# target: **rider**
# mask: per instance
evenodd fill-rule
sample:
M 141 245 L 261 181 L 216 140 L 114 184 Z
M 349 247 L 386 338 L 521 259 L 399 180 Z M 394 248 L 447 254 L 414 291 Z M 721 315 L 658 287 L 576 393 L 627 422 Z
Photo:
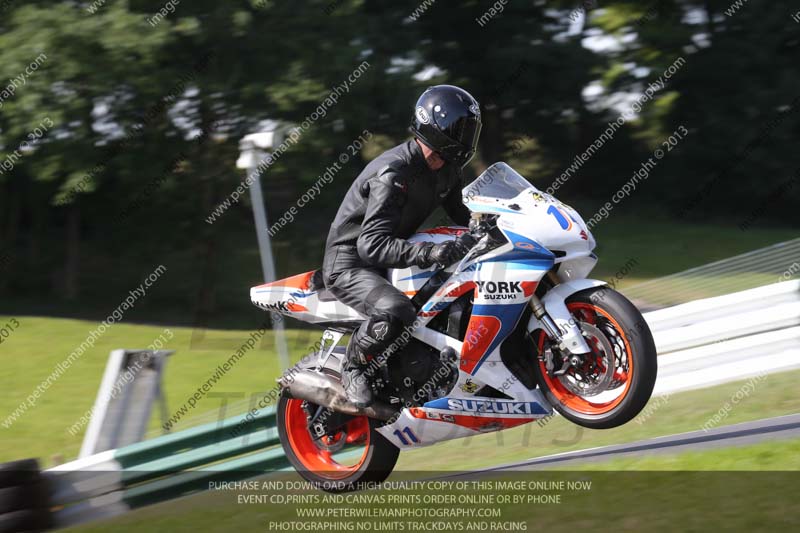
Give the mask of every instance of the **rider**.
M 467 226 L 470 213 L 461 201 L 461 170 L 475 154 L 481 127 L 479 104 L 467 91 L 451 85 L 439 85 L 428 88 L 418 99 L 410 129 L 415 138 L 388 150 L 367 165 L 350 187 L 333 222 L 327 240 L 323 266 L 323 278 L 326 286 L 337 299 L 368 317 L 353 334 L 348 345 L 342 375 L 344 387 L 349 399 L 361 408 L 372 404 L 372 393 L 367 366 L 369 360 L 382 354 L 415 320 L 417 311 L 410 298 L 394 287 L 385 277 L 385 269 L 413 266 L 428 268 L 434 264 L 449 265 L 462 258 L 469 249 L 457 239 L 436 244 L 429 242 L 412 243 L 407 240 L 440 204 L 457 225 Z

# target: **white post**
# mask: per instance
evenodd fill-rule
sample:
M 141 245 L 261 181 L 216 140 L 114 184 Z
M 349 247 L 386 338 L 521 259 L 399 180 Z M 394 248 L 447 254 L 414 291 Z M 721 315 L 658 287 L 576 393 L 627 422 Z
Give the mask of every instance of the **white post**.
M 279 130 L 246 135 L 240 142 L 240 156 L 236 163 L 238 168 L 247 170 L 248 180 L 252 203 L 255 226 L 261 261 L 262 271 L 265 282 L 275 281 L 276 275 L 270 237 L 268 230 L 268 218 L 258 171 L 258 166 L 268 156 L 266 149 L 272 149 L 279 141 Z M 290 363 L 288 347 L 286 340 L 283 318 L 274 313 L 270 313 L 281 370 L 289 369 Z
M 79 457 L 84 458 L 106 450 L 110 450 L 141 441 L 145 435 L 152 408 L 152 404 L 160 388 L 167 357 L 175 352 L 171 350 L 131 350 L 119 349 L 111 352 L 101 382 L 81 448 Z

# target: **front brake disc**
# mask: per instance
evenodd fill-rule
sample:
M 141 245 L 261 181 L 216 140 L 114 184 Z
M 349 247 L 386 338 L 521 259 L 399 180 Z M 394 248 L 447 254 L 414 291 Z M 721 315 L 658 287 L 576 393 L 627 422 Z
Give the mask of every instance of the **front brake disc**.
M 594 325 L 582 321 L 578 324 L 587 343 L 592 351 L 586 355 L 592 359 L 585 362 L 581 368 L 575 368 L 573 372 L 558 376 L 558 379 L 566 389 L 576 395 L 584 397 L 597 395 L 607 390 L 613 380 L 615 369 L 615 353 L 612 345 L 603 332 Z M 598 356 L 603 358 L 604 369 L 600 369 L 596 360 Z M 599 346 L 595 345 L 594 340 Z

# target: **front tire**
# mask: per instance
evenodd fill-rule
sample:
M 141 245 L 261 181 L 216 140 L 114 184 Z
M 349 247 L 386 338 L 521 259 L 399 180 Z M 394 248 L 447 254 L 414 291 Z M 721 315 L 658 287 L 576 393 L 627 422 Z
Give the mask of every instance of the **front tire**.
M 537 349 L 535 371 L 541 389 L 556 411 L 572 422 L 588 428 L 605 429 L 621 426 L 637 416 L 650 399 L 657 377 L 657 353 L 651 331 L 639 310 L 620 293 L 608 287 L 597 287 L 571 295 L 565 303 L 583 331 L 586 339 L 592 349 L 592 354 L 581 368 L 570 368 L 564 376 L 553 376 L 547 371 L 545 353 L 551 341 L 541 329 L 534 338 Z M 599 391 L 592 388 L 601 373 L 605 390 Z
M 348 415 L 336 434 L 330 437 L 315 438 L 308 426 L 308 414 L 309 404 L 302 400 L 289 398 L 284 390 L 277 407 L 277 418 L 279 438 L 289 461 L 303 478 L 323 490 L 330 492 L 346 492 L 364 488 L 365 484 L 382 482 L 391 474 L 399 455 L 400 450 L 381 435 L 377 430 L 378 421 L 365 416 L 353 417 Z M 339 373 L 326 369 L 327 373 L 339 378 Z M 317 406 L 311 404 L 311 409 L 315 410 Z

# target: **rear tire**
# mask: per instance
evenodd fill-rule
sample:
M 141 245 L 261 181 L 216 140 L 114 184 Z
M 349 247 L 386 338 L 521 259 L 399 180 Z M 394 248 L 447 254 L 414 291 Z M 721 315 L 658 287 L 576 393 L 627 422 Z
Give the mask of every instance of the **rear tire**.
M 33 482 L 39 478 L 39 467 L 38 460 L 34 459 L 23 459 L 0 464 L 0 488 L 18 486 Z
M 28 484 L 12 487 L 8 487 L 0 489 L 0 515 L 26 509 L 30 507 L 47 501 L 47 487 L 43 479 Z
M 0 533 L 16 533 L 23 532 L 44 531 L 53 527 L 52 520 L 48 509 L 25 509 L 4 514 L 0 514 Z
M 42 531 L 53 527 L 49 499 L 50 495 L 49 484 L 39 470 L 38 460 L 34 459 L 26 459 L 0 464 L 0 533 L 27 531 Z
M 537 380 L 543 392 L 556 411 L 572 422 L 588 428 L 605 429 L 621 426 L 637 416 L 650 399 L 657 376 L 657 353 L 651 331 L 639 310 L 619 292 L 604 286 L 579 292 L 569 297 L 566 302 L 568 309 L 577 320 L 591 324 L 602 334 L 614 350 L 616 366 L 613 370 L 612 383 L 622 390 L 620 396 L 610 400 L 596 401 L 590 396 L 582 396 L 564 385 L 564 381 L 549 375 L 544 362 L 537 357 L 535 367 Z M 540 356 L 548 339 L 542 330 L 534 338 Z M 602 341 L 593 344 L 598 350 L 596 357 L 600 359 L 605 352 Z
M 339 462 L 330 451 L 326 450 L 320 440 L 315 440 L 308 428 L 306 414 L 302 406 L 303 400 L 289 398 L 285 390 L 278 403 L 277 410 L 278 431 L 281 443 L 288 459 L 301 477 L 323 490 L 330 492 L 343 492 L 359 490 L 369 483 L 380 483 L 390 475 L 397 461 L 400 450 L 381 435 L 377 430 L 379 422 L 365 416 L 348 418 L 341 438 L 346 439 L 346 445 L 351 444 L 355 447 L 354 453 L 362 452 L 353 462 Z M 327 373 L 338 379 L 341 375 L 326 368 Z

